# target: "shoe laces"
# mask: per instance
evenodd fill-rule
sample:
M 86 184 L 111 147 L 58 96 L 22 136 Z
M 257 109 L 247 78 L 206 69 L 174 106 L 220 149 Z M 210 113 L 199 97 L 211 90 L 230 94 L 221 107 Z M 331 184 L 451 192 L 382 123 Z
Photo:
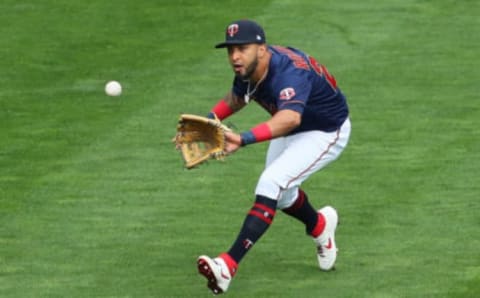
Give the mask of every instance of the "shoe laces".
M 324 250 L 322 245 L 318 245 L 320 246 L 317 246 L 317 254 L 323 257 L 325 256 L 324 254 Z
M 332 240 L 329 238 L 327 243 L 325 244 L 318 244 L 317 247 L 317 254 L 321 256 L 321 257 L 325 257 L 325 252 L 333 248 L 332 245 Z

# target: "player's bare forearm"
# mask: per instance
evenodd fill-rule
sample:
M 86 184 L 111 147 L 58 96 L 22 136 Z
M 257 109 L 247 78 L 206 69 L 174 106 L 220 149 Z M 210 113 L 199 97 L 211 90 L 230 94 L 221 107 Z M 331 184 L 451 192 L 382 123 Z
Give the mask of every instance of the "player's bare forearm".
M 225 134 L 227 143 L 226 152 L 230 154 L 238 150 L 242 146 L 258 142 L 266 141 L 278 137 L 286 135 L 300 124 L 301 120 L 301 114 L 292 110 L 283 110 L 276 113 L 271 119 L 256 126 L 249 131 L 239 134 L 229 132 Z
M 244 100 L 237 96 L 231 91 L 229 91 L 225 96 L 225 98 L 224 99 L 231 109 L 236 112 L 237 111 L 243 108 L 246 104 Z
M 230 90 L 224 98 L 220 99 L 213 107 L 207 117 L 212 118 L 210 119 L 216 118 L 220 120 L 225 119 L 233 114 L 242 108 L 246 104 L 240 100 L 238 96 L 235 96 Z
M 301 119 L 301 114 L 295 111 L 291 110 L 281 110 L 276 113 L 273 117 L 265 122 L 269 127 L 271 132 L 272 138 L 283 136 L 287 134 L 298 126 L 300 125 Z

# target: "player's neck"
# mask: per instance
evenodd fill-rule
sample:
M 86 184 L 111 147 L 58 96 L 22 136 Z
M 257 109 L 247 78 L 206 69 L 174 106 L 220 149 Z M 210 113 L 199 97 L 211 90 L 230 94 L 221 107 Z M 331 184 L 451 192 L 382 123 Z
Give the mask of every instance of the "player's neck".
M 264 80 L 267 75 L 268 71 L 271 54 L 268 52 L 266 56 L 261 60 L 260 60 L 256 70 L 250 80 L 253 83 L 259 83 Z

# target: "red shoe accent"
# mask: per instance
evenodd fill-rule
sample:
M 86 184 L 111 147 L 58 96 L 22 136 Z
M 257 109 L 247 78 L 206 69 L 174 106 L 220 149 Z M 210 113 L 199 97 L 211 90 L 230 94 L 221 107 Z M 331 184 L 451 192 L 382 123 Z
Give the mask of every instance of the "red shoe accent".
M 324 247 L 327 249 L 331 249 L 333 247 L 331 238 L 329 238 L 328 241 L 327 245 Z
M 228 267 L 232 278 L 233 278 L 237 270 L 238 266 L 237 262 L 227 253 L 223 253 L 218 256 L 223 259 Z
M 320 213 L 318 213 L 318 219 L 317 224 L 311 234 L 312 238 L 316 238 L 321 235 L 324 230 L 326 224 L 325 217 Z

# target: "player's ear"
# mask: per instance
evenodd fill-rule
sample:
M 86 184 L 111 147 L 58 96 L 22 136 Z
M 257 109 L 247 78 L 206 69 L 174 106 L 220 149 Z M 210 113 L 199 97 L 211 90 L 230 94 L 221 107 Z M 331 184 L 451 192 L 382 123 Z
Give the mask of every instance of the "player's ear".
M 267 45 L 265 44 L 261 44 L 260 46 L 259 44 L 258 51 L 258 52 L 260 56 L 264 56 L 267 51 Z

